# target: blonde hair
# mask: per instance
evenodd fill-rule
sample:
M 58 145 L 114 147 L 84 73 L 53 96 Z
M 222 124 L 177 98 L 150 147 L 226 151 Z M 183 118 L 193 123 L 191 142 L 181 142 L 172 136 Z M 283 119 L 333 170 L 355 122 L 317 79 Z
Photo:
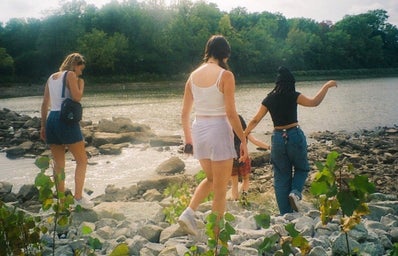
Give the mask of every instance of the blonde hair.
M 81 54 L 77 53 L 70 53 L 65 59 L 61 65 L 59 69 L 59 71 L 63 71 L 67 70 L 69 71 L 73 71 L 74 66 L 79 65 L 85 64 L 85 60 L 83 56 Z

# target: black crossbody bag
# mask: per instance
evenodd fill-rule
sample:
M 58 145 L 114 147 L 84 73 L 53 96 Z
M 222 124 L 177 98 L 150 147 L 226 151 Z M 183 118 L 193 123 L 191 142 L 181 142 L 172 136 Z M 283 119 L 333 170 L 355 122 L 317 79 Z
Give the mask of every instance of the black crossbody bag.
M 62 104 L 61 107 L 60 117 L 62 121 L 68 124 L 73 124 L 79 122 L 82 118 L 82 107 L 80 103 L 73 100 L 69 98 L 65 98 L 65 99 Z M 62 97 L 63 99 L 65 96 L 66 78 L 68 71 L 64 74 L 63 78 Z

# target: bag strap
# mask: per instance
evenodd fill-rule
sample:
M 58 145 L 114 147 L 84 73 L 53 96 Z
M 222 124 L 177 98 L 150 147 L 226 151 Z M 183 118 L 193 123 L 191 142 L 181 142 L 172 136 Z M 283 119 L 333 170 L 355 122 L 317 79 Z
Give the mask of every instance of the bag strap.
M 65 98 L 65 94 L 66 80 L 66 76 L 68 72 L 69 71 L 66 71 L 63 76 L 63 83 L 62 92 L 62 96 L 60 97 Z

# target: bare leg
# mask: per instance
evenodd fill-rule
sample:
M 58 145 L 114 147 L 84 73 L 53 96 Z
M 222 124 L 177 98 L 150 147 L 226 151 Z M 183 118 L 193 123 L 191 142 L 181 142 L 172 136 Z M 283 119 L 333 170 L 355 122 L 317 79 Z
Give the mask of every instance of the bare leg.
M 52 144 L 51 143 L 50 148 L 54 162 L 54 178 L 58 193 L 59 192 L 65 193 L 65 146 L 63 145 L 58 145 Z
M 250 183 L 250 174 L 247 174 L 243 176 L 242 179 L 242 191 L 248 192 Z
M 199 204 L 203 202 L 204 200 L 210 193 L 213 189 L 213 173 L 211 163 L 212 162 L 208 159 L 202 159 L 204 160 L 200 160 L 200 165 L 201 163 L 202 168 L 206 174 L 206 178 L 197 186 L 190 202 L 189 207 L 195 211 L 199 205 Z
M 232 199 L 234 200 L 238 200 L 239 196 L 238 185 L 239 181 L 238 183 L 238 175 L 233 175 L 235 176 L 231 176 L 231 180 L 232 186 L 231 190 L 232 194 Z
M 76 162 L 75 177 L 75 189 L 74 198 L 77 200 L 81 199 L 83 194 L 83 189 L 84 185 L 87 166 L 87 161 L 88 163 L 87 156 L 85 150 L 84 140 L 76 143 L 68 145 L 68 147 L 74 158 Z
M 232 162 L 233 164 L 232 158 L 228 160 L 220 161 L 213 161 L 211 165 L 212 166 L 214 187 L 213 188 L 214 192 L 214 196 L 212 208 L 212 211 L 218 215 L 218 219 L 224 216 L 226 205 L 226 195 L 228 183 L 231 177 L 232 169 Z

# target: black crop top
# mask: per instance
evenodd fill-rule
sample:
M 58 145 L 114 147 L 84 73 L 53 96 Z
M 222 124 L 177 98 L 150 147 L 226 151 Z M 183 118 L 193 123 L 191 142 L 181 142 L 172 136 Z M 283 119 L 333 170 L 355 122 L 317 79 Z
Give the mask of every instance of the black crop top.
M 298 122 L 297 117 L 297 99 L 301 92 L 292 92 L 294 93 L 274 94 L 270 94 L 262 101 L 262 105 L 266 107 L 270 113 L 273 123 L 274 127 L 277 126 L 283 126 Z

